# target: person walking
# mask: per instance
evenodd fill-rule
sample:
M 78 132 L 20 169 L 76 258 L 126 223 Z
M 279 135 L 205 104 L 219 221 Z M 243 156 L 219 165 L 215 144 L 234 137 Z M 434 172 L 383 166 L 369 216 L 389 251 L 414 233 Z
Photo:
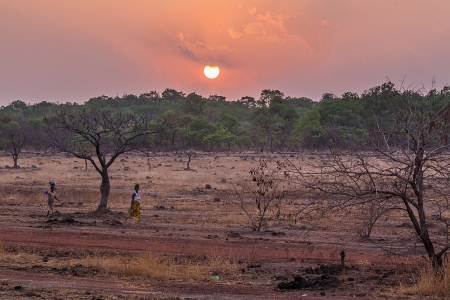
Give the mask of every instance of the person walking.
M 47 190 L 43 193 L 47 195 L 47 203 L 48 209 L 46 218 L 48 219 L 50 214 L 50 212 L 53 219 L 54 220 L 56 220 L 54 213 L 53 204 L 54 200 L 57 200 L 58 202 L 62 202 L 57 198 L 56 193 L 56 184 L 52 181 L 50 181 L 50 191 L 47 191 Z
M 141 198 L 139 192 L 140 185 L 139 183 L 135 183 L 134 187 L 135 191 L 132 195 L 131 198 L 131 205 L 127 215 L 126 220 L 129 218 L 133 219 L 137 221 L 140 221 L 141 214 L 140 207 L 140 202 Z

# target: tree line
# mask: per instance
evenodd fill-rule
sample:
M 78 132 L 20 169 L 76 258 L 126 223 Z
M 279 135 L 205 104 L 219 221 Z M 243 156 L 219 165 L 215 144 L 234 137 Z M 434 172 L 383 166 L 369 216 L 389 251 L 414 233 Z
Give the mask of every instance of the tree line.
M 390 81 L 381 85 L 371 88 L 360 94 L 348 92 L 339 97 L 331 93 L 325 93 L 320 101 L 316 102 L 308 98 L 285 97 L 284 93 L 278 90 L 264 89 L 258 99 L 246 96 L 236 101 L 227 101 L 225 97 L 217 95 L 211 95 L 207 98 L 195 93 L 186 94 L 172 89 L 166 89 L 160 94 L 155 91 L 138 95 L 128 94 L 118 97 L 101 96 L 90 99 L 83 104 L 73 103 L 52 103 L 44 101 L 33 105 L 17 100 L 0 108 L 0 149 L 11 151 L 16 166 L 19 153 L 25 147 L 32 149 L 41 150 L 47 146 L 42 139 L 46 126 L 44 119 L 61 111 L 69 112 L 98 110 L 107 113 L 120 112 L 124 115 L 144 115 L 154 120 L 165 119 L 164 126 L 155 134 L 148 137 L 144 145 L 153 151 L 164 151 L 190 149 L 209 151 L 224 151 L 263 150 L 271 152 L 276 151 L 296 151 L 302 149 L 346 148 L 355 145 L 348 140 L 357 137 L 362 143 L 371 141 L 367 127 L 380 126 L 389 127 L 392 117 L 405 108 L 404 98 L 413 99 L 419 102 L 431 96 L 438 102 L 447 103 L 450 99 L 450 87 L 446 86 L 440 91 L 433 89 L 425 93 L 420 89 L 415 91 L 398 88 Z M 376 119 L 378 123 L 368 124 Z

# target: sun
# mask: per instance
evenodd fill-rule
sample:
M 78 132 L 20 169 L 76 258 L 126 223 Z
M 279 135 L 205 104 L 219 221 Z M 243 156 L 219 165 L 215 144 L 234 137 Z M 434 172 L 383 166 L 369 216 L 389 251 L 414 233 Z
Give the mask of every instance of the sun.
M 204 74 L 207 78 L 212 79 L 216 78 L 219 75 L 220 71 L 218 66 L 214 66 L 206 65 L 204 68 Z

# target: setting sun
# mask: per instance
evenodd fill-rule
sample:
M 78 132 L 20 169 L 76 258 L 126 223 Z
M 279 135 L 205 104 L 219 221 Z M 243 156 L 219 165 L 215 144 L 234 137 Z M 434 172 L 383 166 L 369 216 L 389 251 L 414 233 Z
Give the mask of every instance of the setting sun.
M 210 66 L 208 65 L 204 67 L 204 74 L 207 78 L 212 79 L 216 78 L 219 74 L 220 72 L 219 67 L 215 66 Z

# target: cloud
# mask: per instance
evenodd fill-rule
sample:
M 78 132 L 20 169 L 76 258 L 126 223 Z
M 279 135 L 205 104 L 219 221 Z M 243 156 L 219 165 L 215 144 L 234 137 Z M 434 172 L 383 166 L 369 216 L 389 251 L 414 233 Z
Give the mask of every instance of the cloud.
M 322 26 L 330 26 L 330 23 L 326 20 L 322 20 L 321 25 Z
M 306 51 L 312 51 L 313 47 L 299 34 L 306 34 L 304 33 L 310 30 L 308 22 L 304 16 L 299 14 L 295 15 L 276 14 L 266 10 L 265 14 L 256 14 L 256 8 L 252 7 L 250 10 L 250 14 L 255 15 L 254 21 L 244 26 L 242 32 L 237 32 L 231 29 L 227 31 L 232 39 L 237 39 L 245 35 L 254 37 L 255 39 L 270 43 L 283 44 L 289 41 L 293 41 L 300 44 Z M 287 27 L 288 24 L 294 24 L 294 26 Z M 295 30 L 301 32 L 298 34 L 295 33 Z
M 231 55 L 232 53 L 236 52 L 236 50 L 227 46 L 221 45 L 216 46 L 212 46 L 200 41 L 196 41 L 192 42 L 188 40 L 182 32 L 177 32 L 176 35 L 178 39 L 178 43 L 176 45 L 176 51 L 182 55 L 190 60 L 200 63 L 221 62 L 224 64 L 229 64 Z
M 242 35 L 241 33 L 233 31 L 234 30 L 229 29 L 228 32 L 231 38 L 235 39 L 239 39 Z

